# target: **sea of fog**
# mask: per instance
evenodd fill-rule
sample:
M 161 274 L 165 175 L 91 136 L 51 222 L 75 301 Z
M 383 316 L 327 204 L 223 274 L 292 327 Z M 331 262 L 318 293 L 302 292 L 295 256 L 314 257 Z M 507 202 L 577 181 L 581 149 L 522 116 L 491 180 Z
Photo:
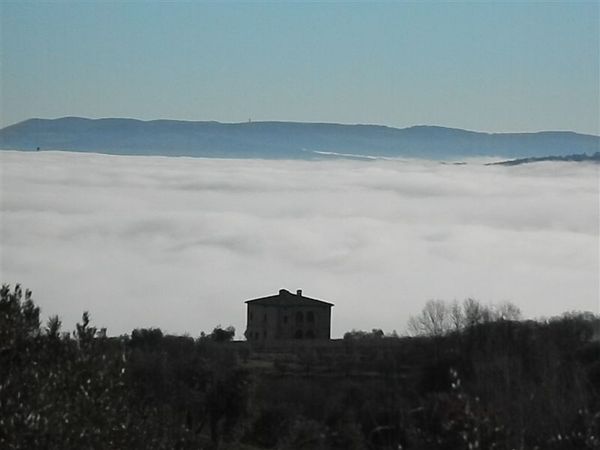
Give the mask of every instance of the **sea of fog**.
M 428 161 L 299 161 L 233 160 L 104 155 L 61 152 L 26 153 L 3 150 L 0 154 L 1 180 L 0 276 L 2 283 L 19 283 L 32 290 L 44 317 L 58 313 L 67 329 L 72 329 L 84 310 L 89 310 L 94 324 L 107 327 L 110 335 L 129 333 L 134 327 L 158 327 L 168 332 L 196 335 L 219 324 L 236 326 L 238 338 L 245 328 L 245 299 L 274 294 L 281 288 L 303 289 L 305 295 L 333 302 L 332 336 L 338 337 L 352 328 L 403 332 L 408 316 L 418 312 L 428 299 L 460 300 L 471 296 L 485 303 L 514 302 L 527 317 L 550 316 L 573 310 L 599 311 L 599 166 L 585 163 L 540 163 L 509 167 L 480 164 L 451 165 Z

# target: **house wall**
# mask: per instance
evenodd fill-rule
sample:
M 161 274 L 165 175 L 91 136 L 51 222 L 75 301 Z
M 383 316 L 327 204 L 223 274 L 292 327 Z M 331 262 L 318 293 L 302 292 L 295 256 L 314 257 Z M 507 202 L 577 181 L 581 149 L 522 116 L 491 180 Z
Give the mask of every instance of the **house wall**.
M 258 341 L 288 339 L 330 339 L 331 308 L 327 306 L 268 306 L 253 304 L 248 304 L 247 313 L 247 319 L 246 338 L 250 341 Z

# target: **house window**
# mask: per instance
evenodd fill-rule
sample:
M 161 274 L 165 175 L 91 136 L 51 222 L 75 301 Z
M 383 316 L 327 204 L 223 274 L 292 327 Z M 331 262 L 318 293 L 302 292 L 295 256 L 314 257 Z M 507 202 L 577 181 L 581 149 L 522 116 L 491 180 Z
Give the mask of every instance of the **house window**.
M 294 335 L 294 338 L 297 339 L 302 339 L 303 337 L 303 335 L 302 330 L 297 330 Z
M 315 319 L 314 313 L 313 311 L 309 311 L 307 314 L 307 322 L 312 323 L 314 323 Z
M 296 315 L 295 320 L 297 324 L 299 324 L 303 323 L 303 318 L 304 320 L 303 313 L 301 312 L 297 312 Z

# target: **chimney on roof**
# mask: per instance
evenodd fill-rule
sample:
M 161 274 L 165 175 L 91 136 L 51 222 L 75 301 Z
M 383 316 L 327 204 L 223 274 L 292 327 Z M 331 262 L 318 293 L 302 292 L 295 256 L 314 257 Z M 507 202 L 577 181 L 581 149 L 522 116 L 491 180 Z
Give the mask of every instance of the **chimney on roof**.
M 302 296 L 302 290 L 300 289 L 298 289 L 296 295 L 298 296 Z
M 280 289 L 279 291 L 279 295 L 284 295 L 286 293 L 290 293 L 285 289 Z

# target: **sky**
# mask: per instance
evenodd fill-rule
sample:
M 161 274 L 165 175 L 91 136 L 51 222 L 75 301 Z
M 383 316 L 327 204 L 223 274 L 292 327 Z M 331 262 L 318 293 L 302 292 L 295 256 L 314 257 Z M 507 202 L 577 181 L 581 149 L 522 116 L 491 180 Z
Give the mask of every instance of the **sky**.
M 311 122 L 374 123 L 400 127 L 427 124 L 494 132 L 513 131 L 567 130 L 600 135 L 599 2 L 473 2 L 463 3 L 415 2 L 308 3 L 96 2 L 0 2 L 0 127 L 33 117 L 54 118 L 62 116 L 156 118 L 234 122 L 253 120 L 285 120 Z
M 31 290 L 44 318 L 58 313 L 66 329 L 71 331 L 85 309 L 90 312 L 94 326 L 107 327 L 110 335 L 126 334 L 139 327 L 158 327 L 166 332 L 196 336 L 217 326 L 234 325 L 239 339 L 245 328 L 245 300 L 275 294 L 282 288 L 333 303 L 332 337 L 354 329 L 404 332 L 408 317 L 418 313 L 428 300 L 461 301 L 470 296 L 487 305 L 510 301 L 520 308 L 526 318 L 550 317 L 568 311 L 599 311 L 598 165 L 583 163 L 541 163 L 516 166 L 454 165 L 422 160 L 334 161 L 274 161 L 102 155 L 81 153 L 1 151 L 0 156 L 0 275 L 3 282 L 19 283 Z

